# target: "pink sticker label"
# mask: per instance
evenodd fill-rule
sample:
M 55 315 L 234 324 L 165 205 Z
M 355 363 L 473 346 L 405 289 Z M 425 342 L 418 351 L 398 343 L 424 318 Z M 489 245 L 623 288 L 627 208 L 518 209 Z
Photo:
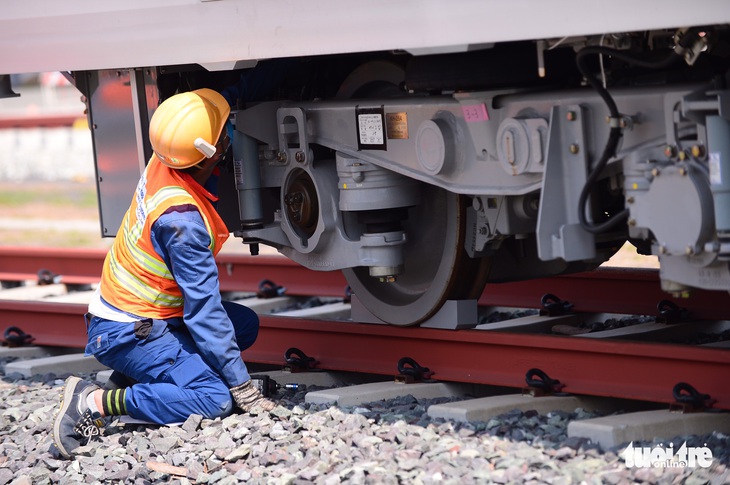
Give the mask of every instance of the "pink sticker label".
M 464 118 L 466 122 L 476 122 L 487 121 L 489 120 L 489 116 L 485 105 L 483 104 L 470 105 L 462 106 L 462 111 Z

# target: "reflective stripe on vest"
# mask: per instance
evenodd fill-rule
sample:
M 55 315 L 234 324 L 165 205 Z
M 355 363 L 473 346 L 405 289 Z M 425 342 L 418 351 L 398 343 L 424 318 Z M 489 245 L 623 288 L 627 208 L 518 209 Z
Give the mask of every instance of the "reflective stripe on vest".
M 168 200 L 174 197 L 181 197 L 190 199 L 192 204 L 194 202 L 186 191 L 179 187 L 162 187 L 153 197 L 148 200 L 142 200 L 143 211 L 137 211 L 143 214 L 143 218 L 136 218 L 136 222 L 130 228 L 128 223 L 123 225 L 125 233 L 124 238 L 125 246 L 131 257 L 141 266 L 151 273 L 161 278 L 173 280 L 172 275 L 163 261 L 159 259 L 157 254 L 149 254 L 137 245 L 143 234 L 148 215 L 152 213 Z M 207 225 L 206 220 L 206 226 L 210 235 L 210 229 Z
M 178 296 L 168 295 L 155 290 L 128 271 L 118 263 L 112 249 L 109 260 L 110 270 L 118 282 L 124 286 L 129 291 L 142 300 L 152 304 L 172 308 L 180 307 L 184 304 L 182 296 Z
M 209 247 L 214 256 L 228 237 L 228 230 L 213 206 L 203 194 L 204 190 L 192 180 L 161 164 L 154 154 L 136 188 L 134 198 L 121 226 L 113 246 L 107 255 L 102 273 L 101 294 L 104 300 L 121 310 L 141 317 L 166 318 L 182 315 L 183 299 L 181 291 L 165 263 L 155 249 L 151 239 L 151 228 L 155 221 L 171 207 L 188 205 L 196 207 L 202 218 L 210 238 Z

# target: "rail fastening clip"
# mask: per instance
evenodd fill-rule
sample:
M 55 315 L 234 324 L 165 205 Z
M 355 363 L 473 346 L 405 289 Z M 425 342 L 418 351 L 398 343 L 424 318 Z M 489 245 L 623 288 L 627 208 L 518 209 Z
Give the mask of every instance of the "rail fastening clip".
M 399 374 L 395 378 L 395 382 L 401 383 L 428 382 L 435 382 L 435 380 L 430 378 L 433 376 L 434 372 L 428 368 L 420 365 L 413 359 L 409 357 L 403 357 L 398 362 L 397 366 Z
M 679 382 L 674 387 L 672 391 L 675 402 L 670 405 L 670 412 L 678 412 L 687 413 L 705 410 L 711 408 L 716 401 L 708 394 L 701 393 L 691 385 L 685 382 Z
M 320 370 L 315 368 L 319 362 L 315 359 L 306 355 L 304 352 L 297 348 L 289 348 L 285 353 L 285 360 L 287 364 L 281 369 L 287 372 L 298 372 Z
M 28 345 L 36 339 L 30 335 L 24 332 L 19 328 L 15 326 L 11 326 L 6 329 L 4 334 L 4 338 L 6 343 L 8 347 L 18 347 Z
M 527 371 L 525 379 L 526 381 L 527 387 L 523 389 L 523 395 L 530 395 L 534 397 L 550 395 L 555 395 L 562 394 L 561 391 L 566 385 L 561 384 L 559 380 L 550 378 L 545 372 L 537 368 L 533 368 Z
M 540 312 L 541 315 L 554 316 L 565 315 L 563 314 L 569 313 L 573 306 L 570 302 L 562 300 L 555 295 L 549 293 L 542 296 L 541 301 L 543 308 Z

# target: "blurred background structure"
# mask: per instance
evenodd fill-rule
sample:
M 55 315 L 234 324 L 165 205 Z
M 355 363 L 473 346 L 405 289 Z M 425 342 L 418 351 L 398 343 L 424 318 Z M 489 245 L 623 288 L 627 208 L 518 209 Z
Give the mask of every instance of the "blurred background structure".
M 93 182 L 94 168 L 91 137 L 84 112 L 85 106 L 81 99 L 81 94 L 58 72 L 11 76 L 14 90 L 20 97 L 0 99 L 0 121 L 42 119 L 46 116 L 61 115 L 78 117 L 72 126 L 24 128 L 13 127 L 0 129 L 0 182 L 35 182 L 40 181 Z
M 11 245 L 53 247 L 109 247 L 112 240 L 101 238 L 96 191 L 92 141 L 80 93 L 59 72 L 12 75 L 13 90 L 21 96 L 0 99 L 0 245 Z M 65 120 L 62 126 L 43 126 L 51 118 Z

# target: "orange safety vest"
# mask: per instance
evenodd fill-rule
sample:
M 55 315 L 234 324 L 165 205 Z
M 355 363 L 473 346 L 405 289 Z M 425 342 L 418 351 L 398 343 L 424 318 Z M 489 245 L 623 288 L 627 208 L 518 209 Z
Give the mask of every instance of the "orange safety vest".
M 229 230 L 205 194 L 205 190 L 191 178 L 162 164 L 157 157 L 153 155 L 138 184 L 130 207 L 125 216 L 114 243 L 105 259 L 100 286 L 101 295 L 104 300 L 120 310 L 142 317 L 162 319 L 183 316 L 183 297 L 180 289 L 162 258 L 155 250 L 151 240 L 151 227 L 157 219 L 171 207 L 194 204 L 202 216 L 211 240 L 209 247 L 215 257 L 229 236 Z

